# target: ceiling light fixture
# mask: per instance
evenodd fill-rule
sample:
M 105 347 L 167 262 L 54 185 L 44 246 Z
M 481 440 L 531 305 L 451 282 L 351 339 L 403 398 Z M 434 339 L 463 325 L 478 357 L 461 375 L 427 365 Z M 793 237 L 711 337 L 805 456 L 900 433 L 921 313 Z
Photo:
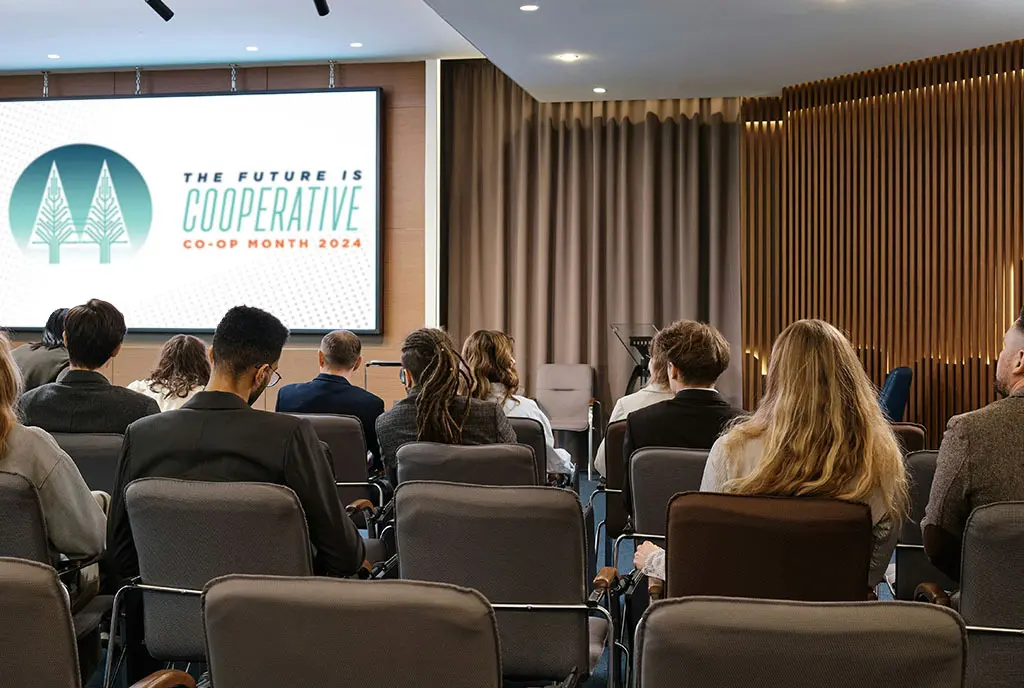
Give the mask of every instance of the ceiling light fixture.
M 320 17 L 326 16 L 331 11 L 326 0 L 314 0 L 314 4 L 318 13 Z
M 599 94 L 603 94 L 607 92 L 606 88 L 602 87 L 594 87 L 592 92 Z
M 166 22 L 171 20 L 175 13 L 161 0 L 145 0 L 148 5 Z
M 249 52 L 256 52 L 259 50 L 258 46 L 246 46 L 245 50 Z
M 559 60 L 566 62 L 574 62 L 580 60 L 581 56 L 577 54 L 568 53 L 565 53 L 554 56 Z
M 538 10 L 540 6 L 533 4 L 529 4 L 525 5 L 521 5 L 519 9 L 524 12 L 534 12 Z
M 359 42 L 352 42 L 351 44 L 350 42 L 350 47 L 355 48 L 361 48 L 363 47 L 363 43 Z
M 60 59 L 60 55 L 58 54 L 48 54 L 47 57 L 48 59 L 57 60 L 55 59 Z

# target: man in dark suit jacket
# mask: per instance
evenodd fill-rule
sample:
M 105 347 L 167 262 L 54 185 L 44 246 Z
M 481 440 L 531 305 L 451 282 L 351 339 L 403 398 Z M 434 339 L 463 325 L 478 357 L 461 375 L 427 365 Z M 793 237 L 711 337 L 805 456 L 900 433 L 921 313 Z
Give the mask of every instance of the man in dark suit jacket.
M 352 415 L 361 421 L 367 448 L 373 454 L 376 464 L 380 467 L 380 449 L 375 428 L 376 420 L 384 411 L 384 402 L 378 397 L 351 383 L 351 378 L 362 364 L 361 343 L 358 337 L 351 332 L 339 330 L 328 333 L 322 340 L 318 354 L 320 374 L 310 382 L 289 384 L 279 391 L 276 403 L 276 411 L 287 413 Z
M 623 494 L 628 512 L 632 513 L 629 461 L 634 451 L 646 447 L 673 447 L 710 450 L 717 438 L 732 420 L 743 413 L 729 404 L 713 387 L 729 365 L 730 358 L 729 343 L 713 326 L 683 319 L 661 331 L 668 364 L 669 386 L 675 394 L 674 398 L 633 412 L 626 419 L 627 427 L 624 441 L 625 479 Z
M 70 366 L 58 376 L 56 382 L 45 384 L 23 394 L 18 404 L 25 425 L 39 427 L 51 433 L 110 433 L 123 434 L 132 422 L 149 415 L 159 413 L 159 407 L 154 399 L 122 387 L 114 386 L 98 370 L 119 353 L 126 330 L 124 316 L 111 304 L 94 298 L 86 304 L 69 309 L 64 322 L 64 339 Z

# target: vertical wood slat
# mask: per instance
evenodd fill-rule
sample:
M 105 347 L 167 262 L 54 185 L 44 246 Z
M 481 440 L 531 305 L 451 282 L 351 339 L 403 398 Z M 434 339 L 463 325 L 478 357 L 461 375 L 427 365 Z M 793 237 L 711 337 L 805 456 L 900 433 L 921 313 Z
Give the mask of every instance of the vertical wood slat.
M 1024 260 L 1024 41 L 784 89 L 782 98 L 748 102 L 744 108 L 744 284 L 744 404 L 749 408 L 756 406 L 773 338 L 790 323 L 802 317 L 823 317 L 848 332 L 874 382 L 880 385 L 889 369 L 902 365 L 913 367 L 915 376 L 906 419 L 928 427 L 930 446 L 937 446 L 949 416 L 982 406 L 995 398 L 993 379 L 1003 333 L 1021 309 Z

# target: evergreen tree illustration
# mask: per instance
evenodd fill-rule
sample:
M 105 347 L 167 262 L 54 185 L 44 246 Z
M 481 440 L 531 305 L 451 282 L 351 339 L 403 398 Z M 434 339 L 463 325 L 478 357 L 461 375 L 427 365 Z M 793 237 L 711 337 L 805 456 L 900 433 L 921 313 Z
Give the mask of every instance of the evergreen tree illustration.
M 109 264 L 111 259 L 111 247 L 116 244 L 128 244 L 124 218 L 106 160 L 104 160 L 97 182 L 84 231 L 86 236 L 99 247 L 101 264 Z
M 76 242 L 70 241 L 75 231 L 68 202 L 56 162 L 53 161 L 30 238 L 30 245 L 44 245 L 49 247 L 49 264 L 56 264 L 60 263 L 60 251 L 63 244 Z

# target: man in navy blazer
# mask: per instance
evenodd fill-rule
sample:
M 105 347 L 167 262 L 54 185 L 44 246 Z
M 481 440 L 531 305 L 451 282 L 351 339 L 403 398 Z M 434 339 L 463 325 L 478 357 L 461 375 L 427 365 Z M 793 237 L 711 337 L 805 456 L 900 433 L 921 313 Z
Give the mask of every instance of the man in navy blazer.
M 320 374 L 310 382 L 285 385 L 279 392 L 276 404 L 276 411 L 289 413 L 350 415 L 358 417 L 362 424 L 367 447 L 374 457 L 374 463 L 380 467 L 380 449 L 375 428 L 377 419 L 384 411 L 384 403 L 382 399 L 351 383 L 350 379 L 362 364 L 361 343 L 357 336 L 348 331 L 338 330 L 329 333 L 322 339 L 318 353 Z

